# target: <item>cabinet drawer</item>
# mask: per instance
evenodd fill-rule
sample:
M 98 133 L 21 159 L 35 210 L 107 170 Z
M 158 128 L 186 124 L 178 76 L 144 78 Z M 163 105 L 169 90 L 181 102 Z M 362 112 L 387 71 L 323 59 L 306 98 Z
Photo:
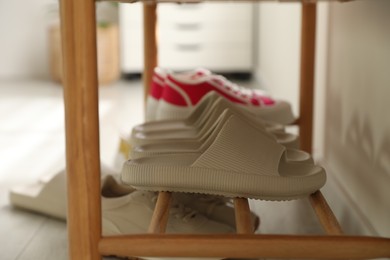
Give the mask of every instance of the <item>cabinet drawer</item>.
M 192 69 L 195 67 L 206 67 L 212 70 L 240 71 L 245 70 L 250 70 L 252 67 L 252 50 L 247 48 L 214 48 L 210 46 L 191 46 L 189 45 L 185 48 L 164 48 L 163 51 L 159 52 L 159 60 L 161 65 L 173 69 Z
M 173 27 L 163 26 L 159 27 L 159 42 L 163 43 L 182 43 L 201 42 L 199 43 L 210 42 L 224 44 L 225 42 L 240 43 L 248 43 L 252 41 L 252 28 L 250 23 L 242 23 L 238 24 L 229 22 L 230 23 L 216 23 L 209 25 L 202 23 L 177 23 L 171 26 Z
M 229 3 L 210 3 L 188 4 L 167 4 L 159 4 L 157 10 L 158 24 L 160 25 L 171 22 L 181 22 L 192 21 L 202 22 L 225 21 L 250 21 L 253 14 L 253 3 L 237 3 L 233 4 Z M 124 22 L 126 21 L 130 21 L 143 24 L 143 8 L 141 3 L 135 3 L 133 4 L 120 4 L 119 12 L 120 20 Z
M 253 23 L 253 3 L 203 3 L 199 4 L 158 4 L 158 41 L 159 65 L 177 70 L 190 69 L 201 66 L 217 71 L 251 71 L 253 63 Z M 141 2 L 129 5 L 120 5 L 122 68 L 124 72 L 141 72 L 143 67 L 143 15 Z
M 158 6 L 159 23 L 164 23 L 168 21 L 214 21 L 227 21 L 250 20 L 252 15 L 253 9 L 253 3 L 200 3 L 196 4 L 162 4 Z

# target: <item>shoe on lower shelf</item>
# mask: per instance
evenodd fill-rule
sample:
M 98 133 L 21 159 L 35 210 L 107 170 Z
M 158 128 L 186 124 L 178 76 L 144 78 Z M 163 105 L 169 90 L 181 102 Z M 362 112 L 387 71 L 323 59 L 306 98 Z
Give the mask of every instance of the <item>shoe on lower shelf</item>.
M 146 233 L 150 224 L 158 194 L 157 192 L 141 191 L 135 190 L 119 184 L 116 181 L 112 176 L 107 176 L 102 187 L 102 206 L 104 234 L 107 235 L 133 234 L 138 233 Z M 169 212 L 170 216 L 168 219 L 166 233 L 210 234 L 221 233 L 234 233 L 234 229 L 227 225 L 209 219 L 196 211 L 173 199 L 171 202 L 171 207 Z
M 235 229 L 236 227 L 235 216 L 235 212 L 232 201 L 232 199 L 219 196 L 202 194 L 180 193 L 173 193 L 173 198 L 177 201 L 185 205 L 189 205 L 208 218 L 214 221 L 225 224 Z M 251 222 L 253 227 L 253 231 L 256 231 L 260 225 L 260 219 L 255 213 L 251 211 Z
M 66 220 L 67 214 L 67 185 L 66 170 L 64 169 L 54 174 L 45 175 L 34 183 L 23 185 L 13 187 L 10 191 L 9 194 L 10 203 L 14 206 L 34 212 L 40 213 L 49 216 L 63 220 Z M 115 171 L 102 163 L 101 168 L 101 174 L 102 178 L 108 175 L 119 175 Z

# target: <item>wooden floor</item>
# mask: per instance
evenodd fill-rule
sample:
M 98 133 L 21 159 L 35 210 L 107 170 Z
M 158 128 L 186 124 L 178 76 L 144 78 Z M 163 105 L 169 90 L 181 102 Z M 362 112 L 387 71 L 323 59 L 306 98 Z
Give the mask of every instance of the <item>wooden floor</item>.
M 50 82 L 26 81 L 0 81 L 0 234 L 0 260 L 22 259 L 37 260 L 53 259 L 60 260 L 67 259 L 67 243 L 66 224 L 62 221 L 12 207 L 9 203 L 8 196 L 9 189 L 16 185 L 32 183 L 45 174 L 52 174 L 63 168 L 65 163 L 64 126 L 62 91 L 61 86 Z M 120 134 L 130 131 L 131 126 L 141 122 L 143 117 L 142 108 L 142 91 L 140 81 L 121 81 L 111 86 L 100 88 L 101 147 L 102 162 L 115 167 L 115 161 L 117 153 Z M 251 208 L 261 216 L 261 229 L 256 232 L 269 233 L 291 233 L 309 234 L 321 233 L 321 229 L 306 199 L 289 202 L 273 202 L 251 201 Z

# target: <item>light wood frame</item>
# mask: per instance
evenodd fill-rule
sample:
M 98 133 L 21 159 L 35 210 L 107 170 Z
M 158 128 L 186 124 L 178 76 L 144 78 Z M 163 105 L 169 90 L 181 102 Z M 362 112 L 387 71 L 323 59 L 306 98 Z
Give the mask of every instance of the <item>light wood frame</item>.
M 258 257 L 311 259 L 357 259 L 390 257 L 390 239 L 377 237 L 360 237 L 344 236 L 336 219 L 321 193 L 319 191 L 310 196 L 310 200 L 327 236 L 256 235 L 253 234 L 249 223 L 249 207 L 246 199 L 235 199 L 238 235 L 163 235 L 168 216 L 170 193 L 160 193 L 155 211 L 149 230 L 149 234 L 111 237 L 102 237 L 101 219 L 98 98 L 95 4 L 95 0 L 61 0 L 61 18 L 64 64 L 64 89 L 66 128 L 66 145 L 68 189 L 68 226 L 69 258 L 73 260 L 100 260 L 102 255 L 137 256 L 176 256 L 253 258 Z M 297 122 L 300 127 L 300 136 L 304 150 L 311 151 L 312 141 L 315 45 L 316 5 L 313 1 L 302 0 L 302 30 L 300 108 L 300 117 Z M 156 16 L 157 1 L 150 1 L 144 4 L 145 51 L 145 69 L 144 76 L 145 92 L 147 94 L 153 68 L 157 65 Z

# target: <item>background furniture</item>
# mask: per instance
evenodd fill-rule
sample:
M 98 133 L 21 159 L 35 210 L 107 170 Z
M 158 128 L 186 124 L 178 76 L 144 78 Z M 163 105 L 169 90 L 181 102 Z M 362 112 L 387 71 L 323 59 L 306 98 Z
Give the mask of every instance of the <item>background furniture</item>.
M 249 207 L 246 199 L 234 199 L 238 234 L 234 235 L 168 235 L 155 233 L 163 233 L 168 216 L 170 193 L 160 193 L 149 231 L 153 234 L 106 237 L 101 237 L 100 178 L 98 105 L 96 56 L 95 3 L 91 0 L 61 0 L 61 11 L 64 60 L 66 129 L 67 139 L 68 201 L 69 205 L 68 222 L 70 259 L 99 259 L 102 255 L 127 255 L 220 257 L 251 258 L 258 257 L 281 258 L 295 258 L 356 259 L 390 257 L 390 239 L 377 237 L 363 237 L 341 236 L 342 232 L 333 214 L 319 191 L 311 195 L 310 200 L 327 236 L 257 235 L 249 234 Z M 312 138 L 312 123 L 316 3 L 302 0 L 302 27 L 300 117 L 298 121 L 303 150 L 310 151 Z M 157 65 L 156 18 L 156 2 L 144 3 L 145 55 L 145 93 L 147 93 L 153 68 Z
M 253 43 L 254 7 L 254 3 L 229 3 L 215 2 L 213 3 L 200 3 L 179 5 L 171 4 L 158 5 L 157 12 L 159 23 L 158 29 L 160 51 L 158 57 L 160 66 L 177 70 L 188 70 L 197 67 L 205 67 L 213 71 L 249 73 L 253 70 L 254 56 Z M 120 4 L 120 21 L 121 49 L 122 55 L 121 64 L 122 72 L 126 74 L 135 73 L 141 73 L 143 69 L 143 26 L 142 3 L 129 4 Z

